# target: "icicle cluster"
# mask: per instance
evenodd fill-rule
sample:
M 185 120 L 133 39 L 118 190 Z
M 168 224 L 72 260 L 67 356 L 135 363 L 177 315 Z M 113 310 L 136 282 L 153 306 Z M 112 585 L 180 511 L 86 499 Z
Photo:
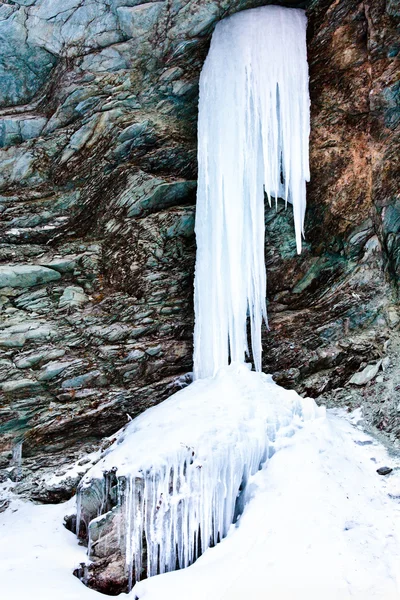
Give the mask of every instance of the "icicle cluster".
M 273 383 L 269 376 L 251 372 L 243 365 L 232 365 L 220 371 L 217 377 L 196 382 L 134 420 L 127 428 L 123 436 L 110 450 L 107 456 L 88 472 L 78 488 L 77 533 L 81 530 L 83 521 L 89 537 L 89 559 L 93 545 L 91 537 L 92 525 L 98 542 L 98 524 L 100 519 L 107 523 L 114 517 L 119 528 L 118 543 L 125 558 L 130 588 L 136 580 L 188 566 L 209 547 L 220 541 L 241 512 L 248 481 L 273 454 L 278 437 L 291 436 L 303 419 L 312 416 L 315 409 L 314 401 L 301 399 L 294 391 L 287 391 Z
M 261 326 L 266 317 L 266 281 L 264 251 L 264 190 L 269 200 L 280 197 L 293 204 L 297 249 L 300 253 L 306 202 L 305 182 L 309 180 L 308 143 L 309 133 L 308 69 L 306 51 L 306 16 L 303 10 L 270 6 L 238 13 L 218 23 L 212 38 L 211 47 L 201 74 L 198 131 L 198 164 L 199 168 L 196 219 L 197 250 L 195 288 L 194 378 L 211 376 L 230 361 L 243 362 L 248 351 L 246 322 L 250 318 L 253 360 L 257 371 L 261 370 Z

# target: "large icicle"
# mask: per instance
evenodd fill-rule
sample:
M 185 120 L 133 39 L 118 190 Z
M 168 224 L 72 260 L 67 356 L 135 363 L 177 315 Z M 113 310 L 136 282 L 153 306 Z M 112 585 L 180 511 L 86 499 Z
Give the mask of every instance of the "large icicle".
M 198 159 L 199 169 L 196 222 L 197 255 L 195 287 L 194 378 L 210 377 L 230 361 L 243 362 L 247 349 L 247 315 L 250 319 L 253 358 L 256 370 L 261 370 L 261 326 L 266 317 L 266 281 L 264 251 L 264 189 L 269 199 L 281 197 L 293 204 L 297 249 L 300 253 L 306 201 L 305 182 L 309 180 L 308 148 L 309 117 L 308 70 L 306 51 L 306 18 L 303 10 L 270 6 L 239 13 L 220 22 L 215 29 L 210 50 L 201 74 L 198 133 Z

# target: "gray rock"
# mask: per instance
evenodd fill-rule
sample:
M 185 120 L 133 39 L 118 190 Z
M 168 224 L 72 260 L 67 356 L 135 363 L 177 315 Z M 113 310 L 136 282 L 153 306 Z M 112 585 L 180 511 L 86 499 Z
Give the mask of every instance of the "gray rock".
M 24 346 L 26 339 L 24 335 L 16 333 L 17 334 L 7 333 L 0 333 L 0 347 L 7 348 L 20 348 Z
M 28 118 L 7 117 L 0 119 L 0 147 L 7 147 L 39 136 L 46 124 L 47 120 L 45 117 L 32 117 Z
M 93 386 L 99 386 L 106 385 L 107 381 L 103 374 L 99 371 L 95 370 L 66 380 L 62 382 L 62 389 L 78 389 L 89 385 Z
M 146 349 L 146 354 L 148 354 L 150 356 L 156 356 L 162 353 L 162 348 L 159 344 L 158 346 L 152 347 Z
M 67 4 L 62 0 L 42 0 L 31 7 L 27 21 L 28 37 L 28 43 L 45 49 L 55 55 L 60 55 L 63 51 L 71 56 L 88 53 L 92 50 L 110 45 L 122 41 L 123 37 L 117 23 L 116 16 L 110 11 L 107 0 L 100 0 L 96 3 L 78 0 L 69 0 Z
M 66 256 L 58 258 L 48 261 L 40 261 L 39 264 L 46 267 L 57 271 L 62 274 L 67 273 L 72 273 L 76 266 L 76 262 L 77 256 Z
M 90 327 L 86 330 L 89 335 L 105 340 L 112 342 L 123 340 L 127 338 L 131 334 L 132 328 L 129 326 L 117 323 L 117 324 L 112 325 L 104 327 L 102 326 L 94 326 Z
M 129 126 L 122 131 L 118 137 L 118 142 L 124 142 L 135 138 L 141 135 L 146 131 L 149 126 L 149 121 L 145 121 L 141 123 L 135 123 Z
M 15 305 L 20 309 L 29 311 L 42 312 L 48 312 L 52 306 L 49 298 L 47 292 L 46 288 L 42 288 L 33 292 L 29 292 L 21 295 L 15 300 Z
M 0 119 L 0 147 L 7 147 L 16 144 L 20 143 L 22 140 L 20 131 L 19 122 L 13 119 Z
M 75 87 L 69 89 L 69 93 L 49 120 L 44 131 L 45 134 L 50 133 L 61 127 L 73 122 L 77 119 L 88 109 L 96 105 L 100 98 L 98 95 L 98 88 L 88 85 L 84 87 Z
M 389 327 L 393 328 L 397 327 L 400 322 L 400 315 L 399 310 L 397 306 L 389 306 L 386 311 L 386 319 L 388 323 Z
M 0 101 L 0 107 L 22 104 L 31 100 L 45 82 L 50 72 L 58 61 L 55 56 L 27 40 L 26 21 L 25 13 L 20 10 L 9 14 L 8 18 L 0 20 L 0 79 L 2 83 Z
M 130 177 L 128 186 L 116 201 L 118 205 L 126 207 L 128 217 L 136 217 L 145 215 L 157 210 L 163 209 L 180 204 L 194 202 L 195 192 L 197 185 L 197 181 L 180 181 L 168 182 L 157 177 L 150 176 L 139 171 Z M 120 135 L 130 135 L 133 125 Z
M 168 83 L 175 80 L 180 78 L 183 73 L 183 70 L 179 67 L 171 67 L 173 68 L 169 68 L 165 71 L 164 71 L 160 77 L 160 82 Z
M 114 345 L 105 345 L 98 348 L 99 354 L 101 358 L 110 359 L 117 358 L 119 355 L 121 350 L 120 346 Z
M 0 330 L 0 347 L 13 348 L 20 348 L 27 342 L 37 343 L 38 344 L 57 339 L 59 334 L 54 324 L 48 323 L 42 323 L 39 321 L 26 321 L 17 325 L 12 325 L 4 329 Z
M 81 306 L 89 301 L 88 296 L 84 292 L 83 288 L 76 286 L 68 286 L 64 291 L 59 301 L 59 308 L 72 307 L 77 307 Z
M 112 129 L 114 125 L 114 121 L 120 116 L 121 112 L 117 109 L 100 114 L 96 114 L 91 117 L 88 122 L 84 124 L 81 128 L 72 135 L 68 145 L 61 156 L 60 163 L 65 163 L 75 154 L 82 150 L 83 147 L 90 149 Z
M 11 147 L 7 149 L 0 150 L 0 162 L 1 166 L 0 181 L 0 189 L 5 189 L 7 186 L 17 184 L 27 185 L 29 184 L 36 185 L 44 181 L 44 169 L 41 173 L 36 169 L 35 156 L 31 151 L 26 151 L 25 147 Z
M 196 81 L 194 82 L 182 80 L 178 80 L 173 83 L 172 89 L 172 93 L 176 96 L 181 97 L 190 94 L 195 95 L 198 90 L 198 82 Z
M 136 5 L 132 7 L 125 5 L 116 9 L 121 29 L 126 36 L 130 37 L 134 37 L 137 39 L 146 38 L 150 35 L 155 25 L 160 19 L 165 7 L 163 2 L 148 2 L 148 3 Z
M 137 361 L 143 359 L 145 355 L 146 354 L 142 351 L 138 349 L 136 349 L 130 352 L 129 352 L 125 359 L 124 358 L 125 362 Z
M 51 362 L 46 365 L 39 376 L 39 381 L 49 381 L 56 378 L 59 375 L 66 369 L 72 365 L 73 365 L 75 361 L 66 361 L 62 362 L 61 361 L 57 362 Z
M 19 288 L 26 288 L 60 279 L 61 275 L 56 271 L 45 267 L 34 265 L 7 265 L 5 266 L 0 266 L 0 288 L 6 287 Z
M 7 381 L 13 373 L 14 369 L 14 365 L 12 361 L 7 359 L 0 359 L 0 382 Z
M 85 56 L 81 65 L 81 69 L 85 71 L 98 72 L 113 72 L 128 68 L 129 64 L 127 57 L 123 52 L 120 52 L 118 48 L 109 47 L 96 54 L 90 54 Z
M 20 127 L 21 137 L 23 141 L 35 138 L 39 136 L 43 130 L 47 122 L 47 117 L 33 117 L 26 119 L 22 119 L 20 123 Z
M 378 474 L 384 476 L 390 474 L 393 470 L 392 468 L 385 466 L 378 468 L 377 471 Z
M 373 379 L 377 374 L 379 370 L 382 363 L 382 359 L 374 365 L 369 365 L 363 369 L 363 371 L 354 374 L 348 383 L 360 386 L 364 385 Z
M 21 380 L 10 381 L 2 383 L 0 387 L 5 394 L 16 395 L 22 394 L 27 395 L 32 393 L 36 393 L 42 389 L 41 384 L 37 381 L 32 380 L 28 379 L 19 379 Z
M 24 332 L 24 334 L 27 341 L 31 341 L 35 343 L 40 343 L 51 340 L 55 340 L 59 337 L 59 333 L 53 324 L 45 323 L 46 324 L 39 325 Z
M 48 361 L 56 359 L 61 357 L 65 355 L 65 350 L 60 348 L 54 348 L 54 349 L 38 351 L 38 352 L 25 353 L 14 358 L 14 363 L 16 367 L 20 369 L 31 368 L 35 367 Z

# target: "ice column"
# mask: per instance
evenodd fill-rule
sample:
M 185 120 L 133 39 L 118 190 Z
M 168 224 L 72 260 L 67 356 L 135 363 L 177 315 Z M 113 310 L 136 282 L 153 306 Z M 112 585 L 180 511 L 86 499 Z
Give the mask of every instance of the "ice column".
M 264 191 L 268 199 L 281 197 L 293 205 L 297 249 L 300 253 L 306 202 L 305 182 L 309 180 L 309 163 L 308 154 L 309 120 L 308 66 L 306 52 L 306 16 L 303 10 L 269 6 L 238 13 L 218 23 L 212 38 L 210 50 L 201 73 L 198 132 L 198 183 L 196 225 L 197 252 L 195 284 L 194 378 L 208 377 L 231 361 L 243 362 L 248 351 L 247 336 L 247 316 L 250 322 L 253 360 L 257 371 L 261 370 L 261 327 L 266 318 L 266 279 L 264 249 Z

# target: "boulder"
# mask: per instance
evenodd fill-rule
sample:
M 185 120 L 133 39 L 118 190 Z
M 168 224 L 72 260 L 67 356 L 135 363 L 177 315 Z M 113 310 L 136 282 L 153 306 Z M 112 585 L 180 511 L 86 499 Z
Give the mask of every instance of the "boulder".
M 76 286 L 69 286 L 65 288 L 65 289 L 59 301 L 59 308 L 70 307 L 77 307 L 81 306 L 89 301 L 88 296 L 84 292 L 83 288 Z
M 15 288 L 29 288 L 41 284 L 56 281 L 61 278 L 60 272 L 42 266 L 30 265 L 7 265 L 5 266 L 0 266 L 0 288 L 8 287 Z
M 349 382 L 351 384 L 361 386 L 366 384 L 375 378 L 382 364 L 382 359 L 374 365 L 369 365 L 365 367 L 362 371 L 353 375 Z

